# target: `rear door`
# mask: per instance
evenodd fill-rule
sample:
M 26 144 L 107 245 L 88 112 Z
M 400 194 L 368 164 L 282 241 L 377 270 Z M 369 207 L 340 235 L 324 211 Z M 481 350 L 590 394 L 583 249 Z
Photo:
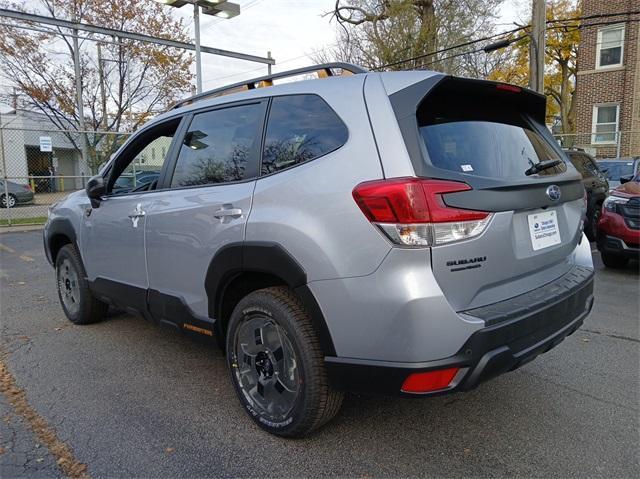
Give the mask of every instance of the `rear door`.
M 208 303 L 205 288 L 205 280 L 211 260 L 219 249 L 228 244 L 243 242 L 246 222 L 252 205 L 252 197 L 259 166 L 259 155 L 267 101 L 255 100 L 209 110 L 197 112 L 187 119 L 188 125 L 180 146 L 175 166 L 163 181 L 167 191 L 148 208 L 146 219 L 146 256 L 149 279 L 150 310 L 156 319 L 176 323 L 183 328 L 185 323 L 202 321 L 198 327 L 207 328 L 209 322 Z
M 531 290 L 559 277 L 571 268 L 571 255 L 582 237 L 581 222 L 584 211 L 584 193 L 581 177 L 569 162 L 544 125 L 545 102 L 543 97 L 520 88 L 489 82 L 445 78 L 420 102 L 416 112 L 420 156 L 411 158 L 418 176 L 446 179 L 467 183 L 473 190 L 444 194 L 443 201 L 448 206 L 489 212 L 493 217 L 480 237 L 432 247 L 432 267 L 437 280 L 451 304 L 458 311 L 496 302 Z

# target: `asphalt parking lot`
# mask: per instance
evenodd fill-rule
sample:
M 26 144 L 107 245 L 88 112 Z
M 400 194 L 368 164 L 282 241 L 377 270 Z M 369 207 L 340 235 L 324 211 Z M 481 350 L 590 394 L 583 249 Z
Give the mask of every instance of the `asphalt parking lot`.
M 423 400 L 407 400 L 349 395 L 338 418 L 305 440 L 282 440 L 261 432 L 239 407 L 219 350 L 131 316 L 117 313 L 102 323 L 82 327 L 72 326 L 64 317 L 56 296 L 53 271 L 44 258 L 40 231 L 0 234 L 1 339 L 0 346 L 0 477 L 45 477 L 86 472 L 93 477 L 202 477 L 206 476 L 299 477 L 337 476 L 352 477 L 462 476 L 467 477 L 640 477 L 639 451 L 640 283 L 637 262 L 622 271 L 605 270 L 596 252 L 596 298 L 594 311 L 581 330 L 553 350 L 516 371 L 497 378 L 468 393 Z

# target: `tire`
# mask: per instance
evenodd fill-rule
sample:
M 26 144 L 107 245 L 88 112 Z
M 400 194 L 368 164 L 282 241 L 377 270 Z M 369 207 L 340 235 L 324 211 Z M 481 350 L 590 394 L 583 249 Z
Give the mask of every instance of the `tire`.
M 8 197 L 8 201 L 6 194 L 2 194 L 0 197 L 0 206 L 3 208 L 12 208 L 16 206 L 17 204 L 17 200 L 15 196 L 9 192 Z
M 592 212 L 588 222 L 586 223 L 584 231 L 587 237 L 591 242 L 596 241 L 597 233 L 597 227 L 601 214 L 601 210 L 602 206 L 601 204 L 597 204 Z
M 66 316 L 72 323 L 80 325 L 94 323 L 104 318 L 108 309 L 108 305 L 94 297 L 90 290 L 79 254 L 73 245 L 67 244 L 61 248 L 57 255 L 55 264 L 57 289 L 60 303 Z
M 250 293 L 238 303 L 230 319 L 226 342 L 226 353 L 232 381 L 241 404 L 249 415 L 262 429 L 280 437 L 301 437 L 322 426 L 336 415 L 342 403 L 343 393 L 331 389 L 324 366 L 324 358 L 315 328 L 300 299 L 287 287 L 272 287 Z
M 623 268 L 627 265 L 628 261 L 626 257 L 605 252 L 601 252 L 601 257 L 603 262 L 606 267 L 617 269 Z

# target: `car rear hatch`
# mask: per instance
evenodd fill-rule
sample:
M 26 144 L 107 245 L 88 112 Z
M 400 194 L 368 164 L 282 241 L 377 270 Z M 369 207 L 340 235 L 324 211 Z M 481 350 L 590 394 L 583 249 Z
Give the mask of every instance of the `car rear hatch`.
M 457 191 L 449 186 L 439 196 L 445 208 L 487 213 L 488 220 L 480 233 L 456 240 L 454 235 L 440 244 L 434 242 L 431 252 L 434 275 L 448 300 L 458 312 L 501 301 L 532 290 L 550 282 L 566 273 L 571 267 L 571 255 L 582 236 L 581 226 L 585 208 L 584 191 L 580 175 L 569 162 L 545 126 L 545 98 L 536 93 L 513 86 L 484 81 L 442 77 L 436 84 L 432 79 L 425 83 L 430 89 L 416 96 L 414 111 L 407 112 L 407 93 L 401 91 L 390 96 L 417 177 L 448 181 L 449 185 L 458 182 L 463 186 Z M 418 90 L 414 84 L 409 90 L 414 96 Z

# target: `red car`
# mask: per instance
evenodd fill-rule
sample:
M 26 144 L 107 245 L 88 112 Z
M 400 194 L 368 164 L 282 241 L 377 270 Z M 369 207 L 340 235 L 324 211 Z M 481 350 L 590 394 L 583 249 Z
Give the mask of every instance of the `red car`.
M 630 259 L 640 259 L 640 172 L 632 178 L 623 178 L 624 183 L 617 187 L 604 201 L 601 216 L 598 223 L 597 246 L 605 266 L 615 268 L 624 267 Z

